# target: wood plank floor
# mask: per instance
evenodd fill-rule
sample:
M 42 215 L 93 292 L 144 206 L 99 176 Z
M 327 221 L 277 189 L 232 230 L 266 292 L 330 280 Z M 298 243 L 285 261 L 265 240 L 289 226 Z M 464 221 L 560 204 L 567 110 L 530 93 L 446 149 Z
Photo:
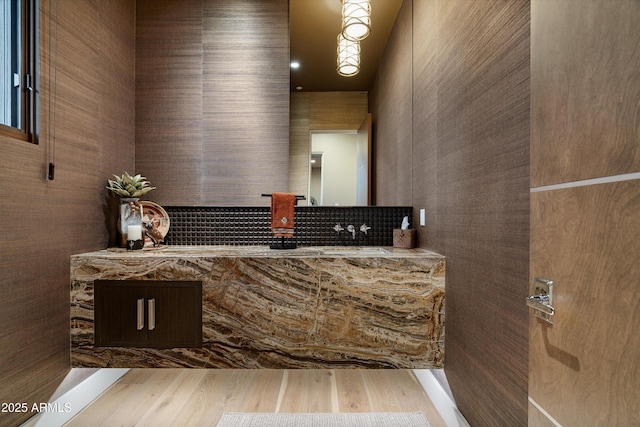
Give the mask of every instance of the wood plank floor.
M 224 412 L 406 412 L 421 411 L 434 427 L 447 427 L 411 370 L 314 370 L 168 369 L 132 369 L 97 399 L 69 422 L 66 426 L 140 426 L 144 425 L 163 426 L 215 426 Z

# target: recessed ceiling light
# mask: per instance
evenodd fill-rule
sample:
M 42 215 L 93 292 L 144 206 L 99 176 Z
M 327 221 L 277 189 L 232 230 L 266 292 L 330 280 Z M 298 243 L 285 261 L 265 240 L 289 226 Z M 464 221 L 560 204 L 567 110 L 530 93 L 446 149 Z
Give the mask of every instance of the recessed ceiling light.
M 290 64 L 290 66 L 292 69 L 296 69 L 300 68 L 300 63 L 296 61 L 292 61 Z
M 301 86 L 296 86 L 296 90 L 301 90 L 304 88 Z

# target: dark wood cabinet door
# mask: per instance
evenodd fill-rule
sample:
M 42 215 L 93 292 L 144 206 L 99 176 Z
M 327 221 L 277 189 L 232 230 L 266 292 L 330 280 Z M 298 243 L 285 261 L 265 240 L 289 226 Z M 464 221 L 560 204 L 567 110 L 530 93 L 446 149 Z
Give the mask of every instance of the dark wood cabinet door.
M 166 281 L 100 280 L 94 282 L 95 300 L 95 346 L 126 347 L 173 348 L 182 347 L 202 347 L 202 284 L 198 281 Z
M 202 328 L 201 323 L 202 313 L 201 290 L 200 282 L 170 282 L 158 286 L 148 288 L 147 299 L 148 346 L 154 348 L 201 347 Z M 198 300 L 198 304 L 193 303 Z
M 143 306 L 147 288 L 125 285 L 108 283 L 109 281 L 97 281 L 95 285 L 95 346 L 129 346 L 146 341 L 146 332 L 144 326 L 140 327 L 138 317 L 144 316 L 144 312 L 140 313 L 140 309 L 144 310 Z

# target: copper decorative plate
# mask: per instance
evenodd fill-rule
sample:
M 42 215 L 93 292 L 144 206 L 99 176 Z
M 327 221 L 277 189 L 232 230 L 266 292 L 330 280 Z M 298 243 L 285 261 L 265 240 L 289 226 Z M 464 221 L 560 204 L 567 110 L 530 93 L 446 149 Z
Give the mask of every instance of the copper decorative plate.
M 142 220 L 146 223 L 152 222 L 157 230 L 161 233 L 163 238 L 166 237 L 170 227 L 170 220 L 166 211 L 159 205 L 153 202 L 147 201 L 140 201 L 142 208 Z M 149 237 L 145 235 L 145 246 L 153 246 L 153 242 Z

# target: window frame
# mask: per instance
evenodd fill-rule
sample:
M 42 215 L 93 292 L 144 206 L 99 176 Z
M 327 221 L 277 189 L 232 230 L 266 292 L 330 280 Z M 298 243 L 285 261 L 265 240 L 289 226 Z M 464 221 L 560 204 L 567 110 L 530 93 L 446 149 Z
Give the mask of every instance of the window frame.
M 20 107 L 19 111 L 20 117 L 20 128 L 0 123 L 0 135 L 15 139 L 26 141 L 31 143 L 38 144 L 38 95 L 39 91 L 38 60 L 38 27 L 39 19 L 38 0 L 20 0 L 20 38 L 21 42 L 20 55 Z

